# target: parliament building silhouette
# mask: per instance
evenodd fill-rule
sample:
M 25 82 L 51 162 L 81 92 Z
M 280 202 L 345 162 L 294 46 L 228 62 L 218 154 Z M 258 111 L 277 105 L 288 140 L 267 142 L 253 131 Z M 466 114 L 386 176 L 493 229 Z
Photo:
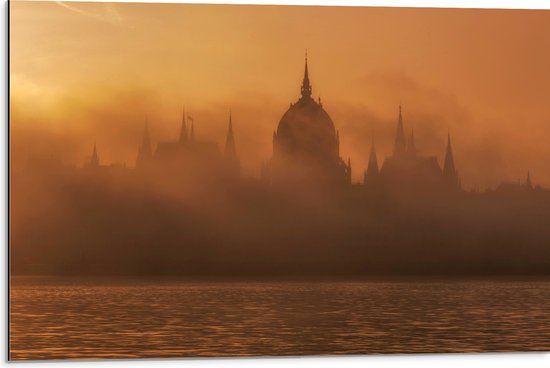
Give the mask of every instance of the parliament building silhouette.
M 340 157 L 340 136 L 331 117 L 324 108 L 320 98 L 316 101 L 312 96 L 312 87 L 309 77 L 307 54 L 300 98 L 284 113 L 273 135 L 273 156 L 261 165 L 260 182 L 271 188 L 307 188 L 313 186 L 322 190 L 336 190 L 359 185 L 352 183 L 352 167 L 350 157 L 346 161 Z M 160 142 L 154 150 L 148 127 L 146 122 L 135 165 L 136 171 L 169 178 L 171 172 L 173 177 L 216 180 L 234 183 L 241 177 L 240 161 L 237 151 L 231 113 L 230 112 L 225 145 L 222 152 L 215 142 L 196 139 L 193 119 L 183 108 L 180 135 L 176 141 Z M 393 153 L 379 164 L 374 136 L 372 140 L 368 165 L 364 172 L 362 186 L 368 190 L 431 192 L 436 191 L 457 192 L 462 190 L 460 176 L 455 165 L 450 132 L 448 136 L 442 168 L 436 156 L 423 156 L 418 153 L 413 130 L 406 137 L 402 108 L 399 106 Z M 525 183 L 502 183 L 496 190 L 510 193 L 540 189 L 532 184 L 529 172 Z M 97 170 L 109 168 L 100 164 L 97 148 L 94 143 L 92 156 L 83 166 L 87 169 Z
M 503 183 L 496 190 L 464 191 L 454 159 L 450 134 L 441 167 L 436 156 L 425 156 L 419 153 L 412 130 L 407 135 L 403 110 L 398 107 L 393 152 L 382 161 L 378 157 L 374 137 L 370 143 L 370 157 L 361 182 L 352 182 L 352 160 L 342 158 L 339 131 L 319 98 L 314 100 L 306 58 L 300 96 L 282 116 L 273 134 L 272 156 L 261 164 L 259 177 L 242 175 L 235 115 L 229 112 L 226 138 L 221 150 L 215 142 L 198 138 L 194 118 L 183 108 L 179 135 L 173 140 L 153 144 L 147 122 L 137 152 L 135 166 L 101 163 L 99 146 L 94 145 L 92 153 L 83 168 L 40 159 L 26 169 L 14 170 L 12 200 L 17 217 L 13 229 L 12 268 L 16 274 L 163 274 L 205 276 L 335 275 L 340 276 L 386 275 L 497 274 L 550 274 L 550 229 L 547 224 L 550 213 L 550 191 L 532 184 L 530 173 L 524 183 Z

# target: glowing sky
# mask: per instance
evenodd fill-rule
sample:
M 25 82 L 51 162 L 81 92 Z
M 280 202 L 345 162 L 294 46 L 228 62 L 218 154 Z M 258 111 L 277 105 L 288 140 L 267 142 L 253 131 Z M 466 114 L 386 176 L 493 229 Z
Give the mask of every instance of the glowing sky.
M 437 155 L 441 164 L 448 130 L 452 134 L 456 164 L 466 188 L 494 186 L 504 180 L 524 179 L 529 168 L 535 184 L 550 185 L 550 11 L 373 8 L 105 3 L 11 2 L 10 9 L 11 138 L 13 163 L 32 155 L 60 157 L 68 163 L 82 164 L 96 140 L 102 163 L 125 162 L 133 166 L 145 119 L 149 120 L 153 142 L 176 138 L 184 102 L 195 120 L 198 138 L 224 142 L 228 112 L 232 109 L 237 147 L 246 174 L 258 175 L 260 163 L 271 156 L 271 134 L 289 104 L 297 99 L 303 70 L 304 49 L 308 49 L 313 94 L 320 97 L 340 132 L 342 157 L 351 156 L 354 181 L 359 181 L 367 165 L 371 136 L 375 134 L 380 161 L 391 152 L 399 102 L 403 104 L 406 131 L 414 130 L 420 154 Z

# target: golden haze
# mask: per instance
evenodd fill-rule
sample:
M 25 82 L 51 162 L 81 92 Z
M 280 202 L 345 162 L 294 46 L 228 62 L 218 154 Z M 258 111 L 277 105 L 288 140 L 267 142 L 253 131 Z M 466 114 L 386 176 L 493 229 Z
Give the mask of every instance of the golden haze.
M 236 139 L 245 174 L 258 175 L 260 163 L 271 155 L 271 136 L 282 114 L 299 95 L 304 49 L 308 48 L 314 97 L 320 96 L 340 132 L 342 157 L 351 156 L 355 181 L 359 181 L 367 165 L 371 134 L 375 134 L 380 160 L 391 152 L 399 102 L 403 104 L 406 130 L 414 128 L 419 152 L 443 157 L 447 130 L 452 133 L 457 165 L 465 188 L 493 187 L 504 180 L 524 179 L 529 168 L 535 183 L 550 187 L 550 103 L 550 11 L 319 7 L 103 3 L 14 2 L 10 4 L 10 55 L 11 155 L 14 166 L 34 155 L 58 157 L 69 163 L 82 164 L 96 140 L 102 162 L 125 162 L 133 166 L 145 119 L 149 120 L 154 142 L 177 138 L 182 105 L 186 104 L 196 122 L 197 137 L 223 143 L 229 110 L 233 111 Z

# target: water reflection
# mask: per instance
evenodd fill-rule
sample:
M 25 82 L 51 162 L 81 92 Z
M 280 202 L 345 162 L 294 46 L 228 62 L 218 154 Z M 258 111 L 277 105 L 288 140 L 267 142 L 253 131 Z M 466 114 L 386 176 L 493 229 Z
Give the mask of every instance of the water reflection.
M 209 283 L 167 282 L 149 283 L 73 281 L 55 279 L 15 278 L 11 288 L 11 359 L 116 358 L 215 356 L 357 354 L 423 352 L 458 352 L 550 350 L 550 282 L 381 282 L 297 283 Z

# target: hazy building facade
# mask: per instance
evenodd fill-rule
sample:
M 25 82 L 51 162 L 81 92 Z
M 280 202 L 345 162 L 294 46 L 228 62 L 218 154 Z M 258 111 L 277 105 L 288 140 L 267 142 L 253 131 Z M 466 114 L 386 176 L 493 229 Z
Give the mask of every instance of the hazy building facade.
M 301 96 L 295 103 L 291 103 L 289 108 L 283 115 L 273 136 L 273 155 L 271 159 L 262 169 L 262 177 L 273 186 L 315 185 L 319 187 L 341 187 L 351 184 L 351 165 L 348 159 L 347 165 L 340 157 L 340 148 L 339 135 L 331 118 L 323 107 L 320 98 L 316 102 L 312 97 L 312 88 L 309 78 L 307 57 L 306 55 L 304 74 L 301 89 Z
M 240 174 L 240 160 L 237 154 L 233 129 L 232 118 L 230 114 L 225 147 L 223 155 L 215 142 L 197 139 L 195 135 L 194 119 L 186 113 L 184 108 L 179 137 L 174 141 L 159 142 L 155 150 L 153 151 L 148 124 L 146 123 L 141 144 L 138 149 L 136 164 L 136 169 L 141 172 L 158 176 L 192 180 L 199 179 L 238 179 Z
M 349 157 L 346 163 L 340 156 L 340 137 L 333 121 L 320 100 L 313 98 L 306 54 L 304 70 L 299 99 L 290 106 L 280 119 L 272 138 L 273 151 L 270 159 L 262 164 L 260 175 L 261 182 L 269 188 L 285 187 L 298 193 L 304 190 L 347 188 L 352 186 L 352 167 Z M 137 173 L 144 177 L 158 177 L 164 179 L 192 179 L 196 182 L 204 179 L 221 184 L 229 182 L 236 183 L 241 177 L 241 164 L 235 137 L 233 115 L 229 113 L 225 143 L 221 151 L 216 142 L 196 139 L 194 119 L 184 109 L 178 137 L 174 140 L 160 142 L 155 146 L 151 140 L 150 125 L 146 120 L 135 163 Z M 368 164 L 363 176 L 363 187 L 376 193 L 381 191 L 395 192 L 403 191 L 407 192 L 462 191 L 461 180 L 455 162 L 450 133 L 441 167 L 436 156 L 422 155 L 418 148 L 413 130 L 406 136 L 402 109 L 400 105 L 392 154 L 380 161 L 376 148 L 374 136 L 371 143 Z M 127 171 L 126 164 L 101 165 L 96 144 L 94 144 L 92 153 L 83 165 L 88 172 Z M 533 191 L 541 188 L 532 184 L 529 172 L 525 183 L 504 183 L 495 191 L 502 192 Z
M 505 194 L 519 194 L 528 193 L 536 191 L 540 191 L 543 189 L 538 185 L 534 185 L 531 176 L 530 171 L 528 171 L 525 182 L 522 183 L 518 178 L 518 182 L 503 182 L 496 188 L 495 192 Z
M 400 105 L 394 145 L 393 153 L 383 161 L 382 166 L 379 170 L 374 139 L 372 143 L 368 167 L 364 175 L 364 185 L 373 188 L 381 188 L 393 191 L 430 191 L 440 189 L 447 189 L 460 190 L 459 176 L 455 166 L 451 144 L 450 134 L 449 133 L 443 169 L 439 165 L 437 157 L 420 155 L 417 150 L 414 134 L 412 129 L 408 139 L 405 134 L 402 109 Z

